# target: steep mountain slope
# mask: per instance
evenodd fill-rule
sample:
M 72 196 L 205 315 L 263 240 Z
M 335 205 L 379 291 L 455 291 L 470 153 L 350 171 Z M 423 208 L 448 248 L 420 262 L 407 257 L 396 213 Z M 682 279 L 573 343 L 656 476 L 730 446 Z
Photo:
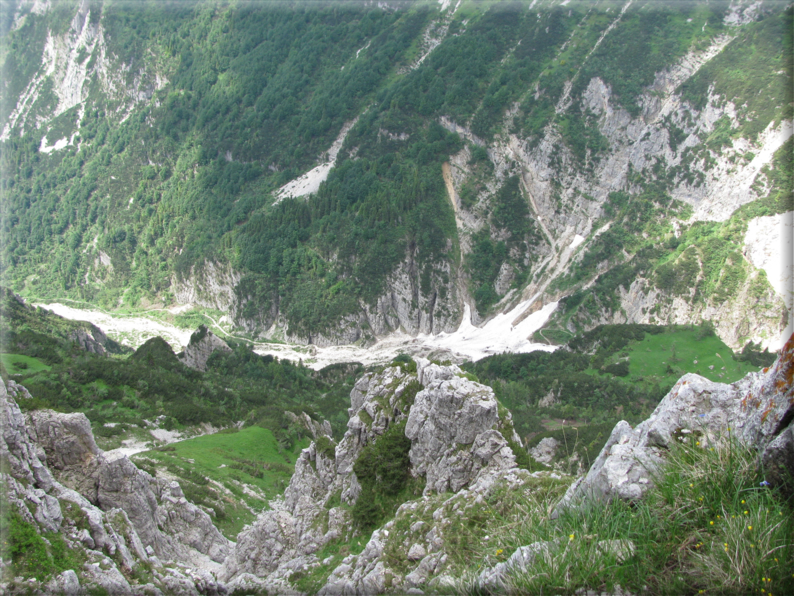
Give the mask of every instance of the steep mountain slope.
M 519 319 L 546 304 L 564 299 L 540 340 L 560 340 L 604 322 L 681 323 L 710 319 L 728 345 L 736 349 L 751 340 L 778 348 L 792 308 L 790 288 L 767 257 L 777 249 L 758 229 L 792 221 L 791 9 L 782 3 L 532 2 L 397 2 L 227 6 L 212 2 L 138 4 L 67 0 L 59 2 L 20 2 L 4 18 L 2 110 L 3 224 L 2 279 L 24 295 L 46 298 L 72 296 L 107 306 L 189 302 L 228 311 L 235 324 L 250 333 L 324 345 L 372 339 L 400 329 L 412 334 L 455 330 L 469 305 L 473 324 L 538 295 Z

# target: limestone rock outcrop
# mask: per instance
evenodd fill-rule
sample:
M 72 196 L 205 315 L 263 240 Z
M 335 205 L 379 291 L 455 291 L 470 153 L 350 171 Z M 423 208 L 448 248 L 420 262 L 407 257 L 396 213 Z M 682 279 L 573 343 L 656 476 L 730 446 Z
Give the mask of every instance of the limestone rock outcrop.
M 207 513 L 186 500 L 178 483 L 154 478 L 139 469 L 126 457 L 108 460 L 96 444 L 88 421 L 83 414 L 66 414 L 43 410 L 33 411 L 25 416 L 0 382 L 0 458 L 9 464 L 0 476 L 6 490 L 5 501 L 28 523 L 45 532 L 60 532 L 68 548 L 84 552 L 86 563 L 76 574 L 63 573 L 37 589 L 43 593 L 81 593 L 96 588 L 115 594 L 150 593 L 223 593 L 225 588 L 210 571 L 226 558 L 232 543 L 222 536 Z M 151 566 L 154 584 L 130 585 L 130 574 L 142 562 Z M 26 592 L 36 587 L 28 582 L 18 585 L 14 581 L 0 585 L 2 593 Z M 163 561 L 173 567 L 166 570 Z
M 360 487 L 353 471 L 353 465 L 364 447 L 377 439 L 393 424 L 406 418 L 415 393 L 420 388 L 415 375 L 399 367 L 389 367 L 379 374 L 368 373 L 359 379 L 351 393 L 348 429 L 338 445 L 325 433 L 326 425 L 313 422 L 309 425 L 318 433 L 310 446 L 302 451 L 282 502 L 273 502 L 273 509 L 260 514 L 256 522 L 241 532 L 234 549 L 225 563 L 225 577 L 231 587 L 242 587 L 267 576 L 266 584 L 259 580 L 258 586 L 279 592 L 288 589 L 287 579 L 296 568 L 316 562 L 315 553 L 329 541 L 348 534 L 352 529 L 349 513 L 341 506 L 332 506 L 331 499 L 336 493 L 347 504 L 354 504 L 360 492 Z
M 504 436 L 497 428 L 499 421 L 498 404 L 491 388 L 467 379 L 457 366 L 442 367 L 420 359 L 417 363 L 420 381 L 425 387 L 417 396 L 408 418 L 405 433 L 412 442 L 410 457 L 414 473 L 426 477 L 425 495 L 431 492 L 456 492 L 472 482 L 482 470 L 510 469 L 516 466 L 515 457 Z M 519 439 L 513 436 L 513 430 L 508 437 L 520 443 Z
M 231 349 L 225 341 L 215 335 L 205 326 L 201 325 L 191 336 L 190 341 L 183 352 L 178 355 L 179 360 L 184 364 L 189 367 L 203 372 L 207 370 L 207 362 L 214 351 L 231 352 Z
M 320 436 L 332 437 L 332 429 L 329 421 L 325 420 L 321 422 L 312 419 L 307 413 L 303 412 L 299 415 L 298 415 L 286 410 L 285 414 L 291 421 L 301 426 L 311 434 L 313 440 L 317 440 Z
M 554 459 L 559 445 L 558 441 L 552 437 L 548 437 L 543 439 L 533 448 L 528 453 L 537 461 L 546 465 L 550 465 Z
M 102 330 L 91 324 L 87 329 L 83 328 L 75 329 L 71 335 L 71 339 L 83 350 L 100 355 L 105 355 L 106 351 L 105 346 L 108 342 L 108 338 Z
M 329 541 L 348 536 L 353 529 L 349 514 L 338 502 L 354 505 L 362 492 L 353 467 L 364 449 L 396 424 L 405 422 L 405 435 L 411 442 L 410 459 L 412 476 L 426 478 L 425 494 L 472 490 L 472 499 L 490 489 L 498 479 L 529 474 L 517 468 L 508 440 L 517 440 L 508 411 L 501 410 L 491 389 L 468 379 L 458 366 L 441 366 L 420 358 L 414 363 L 386 367 L 382 372 L 363 375 L 351 390 L 348 429 L 338 445 L 318 427 L 315 441 L 302 452 L 282 502 L 260 515 L 255 524 L 242 531 L 233 552 L 225 562 L 225 578 L 229 586 L 249 589 L 253 585 L 278 592 L 290 589 L 288 579 L 294 572 L 319 564 L 316 554 Z M 387 577 L 403 581 L 383 560 L 384 542 L 391 526 L 375 531 L 361 554 L 348 556 L 333 573 L 322 593 L 380 593 L 386 589 Z M 441 528 L 426 528 L 411 550 L 415 567 L 414 584 L 443 564 Z M 402 505 L 396 516 L 410 515 L 413 500 Z
M 781 352 L 773 366 L 758 373 L 752 373 L 732 384 L 715 383 L 692 373 L 682 377 L 660 403 L 649 418 L 634 428 L 623 420 L 615 426 L 607 442 L 587 473 L 569 488 L 556 510 L 576 504 L 588 498 L 608 500 L 614 498 L 637 500 L 652 486 L 653 472 L 664 464 L 667 447 L 680 437 L 693 434 L 705 445 L 731 435 L 758 450 L 762 461 L 770 472 L 770 483 L 784 483 L 787 474 L 794 473 L 792 421 L 794 417 L 794 335 Z
M 405 423 L 405 435 L 410 441 L 410 473 L 417 478 L 425 477 L 425 496 L 452 491 L 480 499 L 498 482 L 511 482 L 519 486 L 530 473 L 518 469 L 508 441 L 518 441 L 508 412 L 500 407 L 491 389 L 471 380 L 456 366 L 442 366 L 420 358 L 413 363 L 404 363 L 362 376 L 351 390 L 348 429 L 337 446 L 327 435 L 321 435 L 302 452 L 282 502 L 260 515 L 255 524 L 244 529 L 225 565 L 225 579 L 230 587 L 250 589 L 251 585 L 279 592 L 291 589 L 288 580 L 293 573 L 319 564 L 316 554 L 329 541 L 351 535 L 353 528 L 347 509 L 336 503 L 355 504 L 362 490 L 353 467 L 363 451 L 396 424 Z M 417 534 L 414 544 L 405 546 L 412 554 L 413 567 L 407 575 L 389 569 L 383 555 L 392 522 L 375 531 L 360 554 L 347 556 L 332 574 L 321 594 L 376 594 L 407 581 L 411 585 L 418 585 L 444 563 L 442 528 L 445 519 L 440 520 Z M 409 501 L 400 507 L 395 518 L 409 516 L 419 501 Z
M 93 502 L 97 502 L 95 477 L 101 462 L 101 452 L 95 441 L 89 421 L 83 413 L 64 414 L 48 410 L 34 410 L 27 414 L 27 425 L 32 439 L 46 454 L 47 465 L 61 483 L 81 493 Z

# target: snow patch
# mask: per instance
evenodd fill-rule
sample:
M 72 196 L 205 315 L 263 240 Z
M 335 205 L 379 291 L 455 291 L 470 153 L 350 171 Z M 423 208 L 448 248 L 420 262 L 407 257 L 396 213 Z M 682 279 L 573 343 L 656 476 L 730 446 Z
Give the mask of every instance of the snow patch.
M 58 151 L 63 149 L 69 145 L 69 140 L 65 137 L 57 141 L 54 145 L 50 146 L 47 145 L 47 137 L 46 135 L 42 138 L 40 146 L 39 152 L 43 153 L 48 154 L 53 151 Z
M 359 362 L 366 365 L 387 363 L 400 353 L 420 354 L 435 350 L 448 350 L 461 360 L 478 360 L 491 355 L 506 352 L 524 353 L 538 350 L 553 351 L 557 347 L 531 342 L 531 336 L 544 325 L 557 306 L 557 302 L 550 303 L 516 323 L 535 298 L 523 302 L 508 312 L 497 315 L 480 328 L 471 323 L 471 311 L 467 304 L 464 308 L 463 321 L 457 331 L 435 335 L 421 334 L 415 337 L 399 332 L 391 334 L 369 347 L 350 345 L 324 347 L 308 346 L 293 346 L 281 344 L 258 344 L 253 351 L 261 355 L 272 355 L 283 359 L 302 360 L 307 367 L 318 370 L 331 364 L 345 362 Z
M 553 351 L 556 347 L 532 342 L 530 337 L 545 324 L 557 306 L 557 302 L 549 303 L 517 323 L 516 322 L 536 298 L 531 298 L 505 313 L 500 313 L 481 327 L 474 326 L 471 322 L 471 314 L 469 305 L 465 305 L 463 321 L 458 330 L 451 334 L 443 333 L 434 336 L 421 334 L 418 339 L 428 345 L 447 349 L 465 356 L 475 361 L 491 355 L 506 352 L 521 353 L 539 350 Z
M 579 246 L 585 241 L 584 237 L 578 234 L 576 234 L 573 239 L 569 247 L 571 250 L 575 249 Z

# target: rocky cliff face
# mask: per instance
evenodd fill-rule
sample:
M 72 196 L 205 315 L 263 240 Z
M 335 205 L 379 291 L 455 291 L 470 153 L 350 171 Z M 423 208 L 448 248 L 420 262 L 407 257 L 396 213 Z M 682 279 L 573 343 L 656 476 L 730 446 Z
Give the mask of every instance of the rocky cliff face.
M 110 460 L 97 448 L 88 421 L 83 414 L 62 414 L 50 411 L 33 411 L 26 418 L 0 383 L 0 426 L 2 433 L 0 456 L 8 465 L 2 473 L 6 499 L 13 511 L 40 532 L 59 532 L 67 547 L 86 560 L 82 568 L 64 571 L 45 585 L 5 578 L 2 588 L 5 593 L 81 593 L 85 590 L 104 590 L 114 594 L 153 593 L 215 594 L 224 589 L 213 574 L 227 555 L 232 544 L 215 528 L 208 514 L 185 499 L 178 483 L 153 478 L 140 470 L 126 457 Z M 150 574 L 134 575 L 142 566 L 151 570 Z
M 102 7 L 92 4 L 87 0 L 81 0 L 65 32 L 48 30 L 41 58 L 41 65 L 20 95 L 6 121 L 0 139 L 8 139 L 12 131 L 19 133 L 45 128 L 41 142 L 41 151 L 49 152 L 79 143 L 79 138 L 75 131 L 84 114 L 85 102 L 93 85 L 98 85 L 119 119 L 128 116 L 138 103 L 150 98 L 155 90 L 163 88 L 168 80 L 155 68 L 143 68 L 135 72 L 108 49 L 107 34 L 99 20 Z M 30 15 L 40 15 L 63 8 L 45 1 L 30 3 L 19 2 L 15 11 L 12 29 L 22 29 Z M 78 113 L 71 113 L 71 124 L 68 128 L 69 136 L 62 136 L 50 127 L 52 120 L 76 107 Z
M 442 119 L 442 125 L 485 147 L 495 167 L 493 180 L 486 186 L 468 215 L 469 224 L 458 228 L 463 239 L 489 224 L 482 214 L 490 196 L 507 177 L 518 175 L 534 218 L 544 234 L 534 250 L 531 282 L 505 304 L 505 308 L 540 293 L 539 302 L 548 303 L 574 291 L 576 286 L 564 291 L 546 289 L 585 257 L 603 230 L 606 205 L 611 192 L 639 192 L 638 179 L 665 179 L 673 198 L 693 207 L 691 216 L 683 222 L 725 221 L 741 206 L 764 196 L 768 192 L 766 171 L 776 151 L 792 136 L 792 120 L 774 121 L 755 139 L 738 137 L 730 147 L 706 151 L 707 157 L 690 163 L 689 153 L 703 150 L 705 141 L 726 118 L 732 128 L 740 128 L 739 108 L 720 96 L 710 95 L 704 107 L 697 109 L 682 98 L 681 86 L 733 41 L 731 33 L 715 39 L 710 47 L 689 53 L 675 65 L 657 74 L 655 82 L 638 98 L 643 111 L 635 117 L 615 103 L 612 91 L 600 78 L 592 78 L 579 99 L 581 112 L 594 114 L 598 130 L 610 145 L 588 169 L 581 167 L 563 141 L 556 125 L 549 125 L 539 143 L 506 131 L 489 144 L 477 139 L 466 126 Z M 733 348 L 741 348 L 749 339 L 778 350 L 790 317 L 783 293 L 776 293 L 754 263 L 747 259 L 743 264 L 747 272 L 744 281 L 728 301 L 699 300 L 659 289 L 644 278 L 617 288 L 620 304 L 582 322 L 580 329 L 589 329 L 598 324 L 615 322 L 683 324 L 705 320 L 713 321 L 721 338 Z M 454 186 L 458 191 L 473 174 L 463 153 L 454 160 Z M 586 287 L 618 262 L 601 262 L 594 274 L 579 285 Z M 771 277 L 790 276 L 790 269 L 777 268 Z M 513 114 L 505 114 L 505 130 L 511 129 Z M 509 286 L 505 284 L 497 294 L 505 296 Z M 674 130 L 684 138 L 679 142 L 674 140 Z M 461 239 L 463 248 L 471 242 Z
M 793 135 L 791 120 L 774 120 L 755 138 L 739 136 L 726 147 L 715 148 L 705 143 L 727 122 L 733 131 L 742 128 L 741 107 L 712 93 L 702 107 L 695 107 L 683 98 L 682 86 L 719 55 L 737 36 L 730 28 L 707 47 L 695 49 L 658 74 L 637 100 L 642 110 L 634 116 L 615 100 L 612 88 L 599 77 L 592 78 L 578 97 L 570 95 L 571 84 L 556 106 L 558 115 L 574 110 L 589 115 L 607 145 L 583 167 L 563 138 L 558 123 L 549 123 L 540 139 L 528 139 L 514 132 L 517 109 L 505 111 L 502 130 L 489 142 L 477 137 L 467 125 L 442 116 L 439 124 L 486 151 L 493 166 L 493 175 L 481 183 L 474 205 L 461 202 L 461 191 L 477 178 L 469 146 L 450 158 L 443 173 L 449 199 L 454 208 L 460 246 L 464 256 L 472 251 L 472 236 L 486 229 L 494 240 L 505 240 L 505 232 L 495 228 L 490 215 L 492 198 L 509 177 L 518 176 L 522 193 L 540 233 L 533 246 L 511 255 L 514 265 L 505 261 L 493 284 L 498 297 L 506 299 L 497 310 L 504 311 L 539 293 L 538 304 L 554 301 L 590 283 L 617 263 L 604 261 L 593 275 L 576 286 L 561 291 L 546 289 L 584 258 L 608 223 L 605 215 L 610 192 L 640 193 L 644 181 L 665 181 L 672 198 L 692 207 L 690 215 L 680 221 L 686 226 L 699 221 L 725 221 L 743 205 L 765 196 L 769 189 L 767 173 L 775 153 Z M 621 304 L 579 323 L 585 330 L 604 322 L 687 324 L 705 319 L 714 322 L 721 338 L 736 349 L 751 340 L 778 350 L 780 337 L 788 322 L 788 308 L 750 260 L 745 261 L 746 278 L 729 301 L 696 301 L 693 296 L 676 296 L 644 280 L 617 288 Z M 473 302 L 467 288 L 469 273 L 447 265 L 444 273 L 452 280 L 444 297 L 423 292 L 410 254 L 389 277 L 387 290 L 374 306 L 362 303 L 360 315 L 346 317 L 336 329 L 309 336 L 285 332 L 290 341 L 328 345 L 373 339 L 400 329 L 410 334 L 448 332 L 458 327 L 464 304 Z M 250 330 L 287 327 L 276 306 L 263 321 L 245 319 L 241 304 L 233 306 L 236 322 Z M 520 270 L 531 270 L 528 281 L 507 297 Z M 484 314 L 473 308 L 472 321 L 479 324 Z M 734 313 L 752 311 L 749 319 Z M 728 14 L 731 26 L 737 25 Z

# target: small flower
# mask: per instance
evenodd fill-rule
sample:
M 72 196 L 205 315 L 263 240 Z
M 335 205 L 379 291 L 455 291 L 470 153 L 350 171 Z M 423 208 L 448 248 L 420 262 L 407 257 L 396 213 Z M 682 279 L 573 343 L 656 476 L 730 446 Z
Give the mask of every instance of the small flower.
M 749 513 L 749 511 L 745 510 L 744 513 L 744 515 L 748 515 Z
M 709 524 L 713 526 L 714 525 L 714 521 L 710 521 Z
M 745 500 L 743 500 L 742 499 L 741 504 L 745 504 Z
M 694 484 L 690 483 L 690 488 L 693 488 L 694 486 Z
M 767 481 L 765 480 L 760 482 L 760 486 L 770 486 L 770 483 Z
M 575 535 L 574 534 L 570 534 L 569 537 L 569 541 L 573 541 L 575 537 Z
M 504 552 L 503 549 L 497 549 L 496 551 L 496 555 L 498 556 L 502 554 Z
M 747 528 L 748 530 L 752 530 L 753 529 L 752 525 L 748 525 Z

